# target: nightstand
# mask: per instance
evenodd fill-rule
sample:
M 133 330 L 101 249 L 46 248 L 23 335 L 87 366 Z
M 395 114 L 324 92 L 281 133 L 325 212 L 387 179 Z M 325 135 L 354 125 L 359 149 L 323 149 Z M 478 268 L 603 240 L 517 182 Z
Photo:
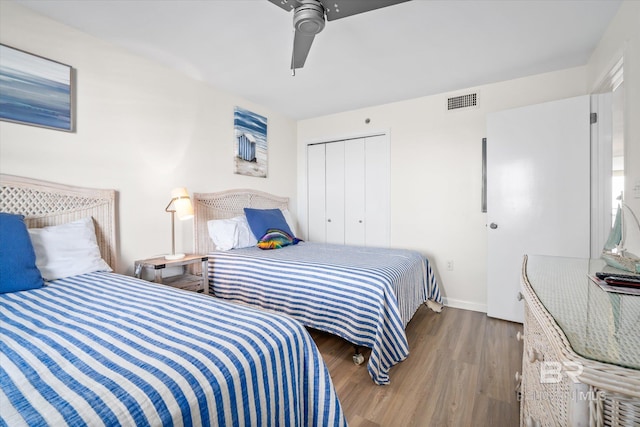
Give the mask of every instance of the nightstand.
M 173 260 L 168 260 L 163 257 L 159 257 L 135 261 L 134 268 L 135 276 L 140 279 L 143 269 L 153 269 L 155 273 L 155 277 L 154 282 L 187 290 L 201 292 L 205 294 L 209 294 L 208 278 L 207 274 L 208 266 L 208 256 L 200 254 L 187 254 L 184 258 Z M 182 267 L 184 273 L 175 276 L 165 277 L 162 276 L 162 270 L 171 267 Z M 200 275 L 190 273 L 195 271 L 194 267 L 199 263 L 201 263 Z

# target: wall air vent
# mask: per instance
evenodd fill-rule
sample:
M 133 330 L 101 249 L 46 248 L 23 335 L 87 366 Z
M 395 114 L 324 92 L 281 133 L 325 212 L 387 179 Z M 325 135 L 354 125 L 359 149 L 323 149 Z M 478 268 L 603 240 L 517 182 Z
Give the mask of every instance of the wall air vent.
M 479 94 L 475 93 L 458 96 L 448 98 L 448 110 L 454 110 L 471 107 L 477 107 L 478 95 Z

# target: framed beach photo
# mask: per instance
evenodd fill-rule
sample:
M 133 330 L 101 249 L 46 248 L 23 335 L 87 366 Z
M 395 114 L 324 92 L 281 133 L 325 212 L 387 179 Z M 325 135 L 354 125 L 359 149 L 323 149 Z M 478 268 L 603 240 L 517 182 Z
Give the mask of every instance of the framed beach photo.
M 234 128 L 235 138 L 234 142 L 235 146 L 234 151 L 235 168 L 233 173 L 249 176 L 267 178 L 267 118 L 239 107 L 235 107 L 234 112 Z
M 0 120 L 71 132 L 74 132 L 73 71 L 71 66 L 47 59 L 24 51 L 0 44 Z

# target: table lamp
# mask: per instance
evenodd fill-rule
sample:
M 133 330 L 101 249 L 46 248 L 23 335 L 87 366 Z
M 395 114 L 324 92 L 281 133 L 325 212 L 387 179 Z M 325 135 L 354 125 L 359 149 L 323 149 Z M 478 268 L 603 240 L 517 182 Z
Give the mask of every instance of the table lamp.
M 192 203 L 186 188 L 180 187 L 181 188 L 176 188 L 171 191 L 171 199 L 164 211 L 171 213 L 172 246 L 172 251 L 170 255 L 166 255 L 164 259 L 173 260 L 180 259 L 186 256 L 184 253 L 180 253 L 176 254 L 175 249 L 175 218 L 176 214 L 179 220 L 185 220 L 193 218 L 194 214 Z

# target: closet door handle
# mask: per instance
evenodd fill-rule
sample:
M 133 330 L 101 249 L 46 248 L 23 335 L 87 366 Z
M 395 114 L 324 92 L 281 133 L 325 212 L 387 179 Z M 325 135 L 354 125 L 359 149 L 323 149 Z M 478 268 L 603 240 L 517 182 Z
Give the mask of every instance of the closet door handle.
M 328 219 L 327 222 L 331 222 L 331 219 Z

